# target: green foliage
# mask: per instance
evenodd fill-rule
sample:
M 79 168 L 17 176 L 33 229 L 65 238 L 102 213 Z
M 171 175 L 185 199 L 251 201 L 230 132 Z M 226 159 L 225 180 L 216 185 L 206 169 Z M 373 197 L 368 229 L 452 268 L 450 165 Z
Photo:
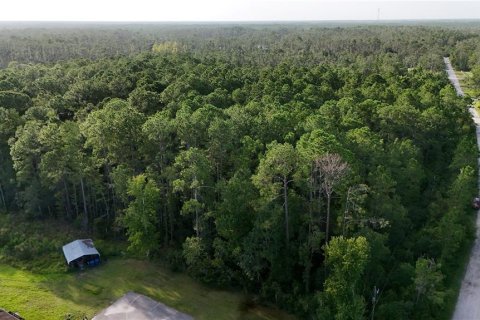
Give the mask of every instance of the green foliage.
M 474 84 L 477 88 L 480 88 L 480 64 L 478 65 L 476 65 L 472 70 L 472 80 Z
M 326 265 L 330 268 L 330 273 L 325 281 L 324 288 L 324 292 L 320 296 L 321 303 L 317 313 L 320 318 L 329 318 L 341 320 L 352 319 L 362 319 L 365 312 L 365 303 L 362 296 L 359 293 L 357 287 L 368 261 L 369 253 L 369 246 L 366 238 L 362 237 L 346 239 L 342 237 L 335 237 L 325 246 Z
M 65 244 L 71 241 L 76 231 L 69 226 L 53 220 L 43 223 L 32 222 L 22 218 L 8 215 L 0 215 L 0 223 L 2 226 L 0 229 L 0 257 L 1 261 L 23 269 L 27 269 L 33 272 L 40 273 L 49 273 L 64 272 L 66 268 L 61 248 Z M 56 232 L 62 228 L 62 233 Z M 50 235 L 45 238 L 45 234 Z
M 24 113 L 28 108 L 32 106 L 32 102 L 29 96 L 23 93 L 12 91 L 0 91 L 0 107 L 8 109 L 14 109 L 20 113 Z
M 141 129 L 145 116 L 134 108 L 129 106 L 125 101 L 119 99 L 115 99 L 107 103 L 103 109 L 95 111 L 89 114 L 86 120 L 82 125 L 82 130 L 86 138 L 86 146 L 92 148 L 93 154 L 96 158 L 98 165 L 103 165 L 105 162 L 118 164 L 123 163 L 128 164 L 130 168 L 138 168 L 139 164 L 138 154 L 137 152 L 142 140 Z
M 284 187 L 283 183 L 289 179 L 295 170 L 297 163 L 297 156 L 293 146 L 287 143 L 283 144 L 279 144 L 275 141 L 267 147 L 267 151 L 264 158 L 260 160 L 258 172 L 253 178 L 253 181 L 260 191 L 262 195 L 270 199 L 276 198 L 280 189 Z
M 416 262 L 414 284 L 416 295 L 416 303 L 420 305 L 418 313 L 420 318 L 425 309 L 432 308 L 437 308 L 443 305 L 446 294 L 443 287 L 443 281 L 444 277 L 439 268 L 441 267 L 437 265 L 433 259 L 419 258 Z M 427 311 L 424 317 L 428 315 Z
M 42 30 L 14 38 L 15 30 L 0 32 L 0 38 L 19 49 L 12 53 L 7 45 L 0 47 L 0 64 L 7 65 L 9 61 L 51 61 L 83 56 L 90 59 L 64 61 L 49 65 L 13 63 L 0 71 L 0 212 L 25 213 L 28 218 L 62 222 L 106 240 L 99 242 L 112 255 L 122 255 L 123 247 L 110 247 L 108 239 L 127 238 L 130 249 L 140 256 L 158 256 L 210 285 L 242 288 L 257 301 L 275 303 L 306 318 L 429 319 L 448 313 L 454 292 L 454 270 L 461 270 L 461 257 L 474 236 L 469 205 L 476 192 L 476 144 L 465 100 L 456 96 L 444 73 L 441 58 L 446 51 L 466 67 L 475 69 L 477 36 L 467 30 L 410 26 L 374 26 L 325 28 L 315 25 L 263 26 L 199 26 L 192 38 L 187 26 L 126 27 L 116 33 L 107 28 L 84 39 L 85 31 L 73 28 L 70 35 L 60 32 L 49 42 Z M 11 236 L 2 233 L 0 251 L 7 262 L 24 266 L 32 257 L 53 255 L 53 245 L 39 236 L 26 237 L 13 232 Z M 434 300 L 428 300 L 420 284 L 426 273 L 424 256 L 439 262 L 427 267 L 442 280 L 435 281 Z M 88 50 L 75 50 L 70 39 L 75 36 L 91 44 Z M 371 300 L 373 288 L 382 288 L 375 305 Z M 104 59 L 144 49 L 145 53 Z M 85 289 L 102 296 L 105 290 Z
M 150 256 L 158 247 L 158 232 L 156 223 L 158 214 L 159 202 L 159 190 L 153 181 L 144 175 L 139 175 L 134 177 L 129 181 L 127 195 L 133 199 L 128 205 L 123 216 L 120 218 L 120 222 L 126 229 L 130 245 L 129 249 L 142 255 Z

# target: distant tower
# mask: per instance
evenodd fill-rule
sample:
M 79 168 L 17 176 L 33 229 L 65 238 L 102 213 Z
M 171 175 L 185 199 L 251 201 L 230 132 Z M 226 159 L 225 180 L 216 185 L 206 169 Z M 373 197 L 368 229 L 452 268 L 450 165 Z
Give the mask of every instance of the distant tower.
M 377 8 L 377 21 L 381 20 L 380 19 L 380 8 Z

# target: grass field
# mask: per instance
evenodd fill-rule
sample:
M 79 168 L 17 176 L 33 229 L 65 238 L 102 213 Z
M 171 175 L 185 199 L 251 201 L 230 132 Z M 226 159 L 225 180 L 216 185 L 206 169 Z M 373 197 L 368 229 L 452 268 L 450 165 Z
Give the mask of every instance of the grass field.
M 62 245 L 74 239 L 90 237 L 69 225 L 55 220 L 44 220 L 30 221 L 21 215 L 10 215 L 0 214 L 0 308 L 18 312 L 28 320 L 83 319 L 84 315 L 89 318 L 129 291 L 141 293 L 199 319 L 244 319 L 249 320 L 294 319 L 288 315 L 276 309 L 257 306 L 246 309 L 250 304 L 241 293 L 213 289 L 205 286 L 183 273 L 174 273 L 167 267 L 158 263 L 134 258 L 127 253 L 126 244 L 121 241 L 103 241 L 95 238 L 95 244 L 104 257 L 110 257 L 98 267 L 81 272 L 67 272 L 61 249 Z
M 129 290 L 141 293 L 191 315 L 197 319 L 252 319 L 295 319 L 277 310 L 261 307 L 256 307 L 242 311 L 242 304 L 243 298 L 241 294 L 207 288 L 196 282 L 186 275 L 182 274 L 172 273 L 155 264 L 145 261 L 118 258 L 110 260 L 99 267 L 80 272 L 72 272 L 45 274 L 37 274 L 0 264 L 0 307 L 18 312 L 28 320 L 80 319 L 84 316 L 90 317 L 109 305 Z

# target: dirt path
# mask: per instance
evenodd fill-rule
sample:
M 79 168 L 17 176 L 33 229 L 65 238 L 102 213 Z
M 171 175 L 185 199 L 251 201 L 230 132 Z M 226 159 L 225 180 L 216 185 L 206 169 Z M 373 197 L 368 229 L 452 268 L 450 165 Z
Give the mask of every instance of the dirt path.
M 446 70 L 449 79 L 454 86 L 456 91 L 457 91 L 457 94 L 461 96 L 464 96 L 464 93 L 461 87 L 458 79 L 454 71 L 449 58 L 448 57 L 444 57 L 444 62 L 446 66 L 447 69 Z
M 454 314 L 452 320 L 480 320 L 480 211 L 477 212 L 476 229 L 476 238 L 472 250 L 464 279 L 463 279 Z M 448 58 L 444 58 L 449 78 L 456 90 L 458 95 L 465 96 L 459 82 Z M 469 110 L 476 127 L 477 144 L 480 151 L 480 117 L 475 108 L 470 107 Z M 478 162 L 480 167 L 480 159 L 479 157 Z M 479 178 L 479 188 L 480 186 L 480 176 Z

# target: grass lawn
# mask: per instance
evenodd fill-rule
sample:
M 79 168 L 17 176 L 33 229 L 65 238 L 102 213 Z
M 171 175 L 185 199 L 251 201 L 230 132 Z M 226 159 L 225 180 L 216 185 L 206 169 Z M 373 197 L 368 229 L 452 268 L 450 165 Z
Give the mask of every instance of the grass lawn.
M 134 291 L 146 295 L 167 305 L 189 314 L 198 319 L 266 319 L 295 319 L 277 310 L 261 307 L 255 307 L 246 311 L 240 311 L 243 299 L 241 294 L 207 288 L 196 282 L 186 275 L 182 274 L 172 273 L 157 265 L 146 261 L 116 258 L 110 260 L 99 267 L 80 272 L 41 274 L 37 274 L 0 264 L 0 307 L 18 312 L 27 319 L 43 320 L 68 319 L 80 319 L 84 315 L 90 317 L 109 305 L 128 291 Z

